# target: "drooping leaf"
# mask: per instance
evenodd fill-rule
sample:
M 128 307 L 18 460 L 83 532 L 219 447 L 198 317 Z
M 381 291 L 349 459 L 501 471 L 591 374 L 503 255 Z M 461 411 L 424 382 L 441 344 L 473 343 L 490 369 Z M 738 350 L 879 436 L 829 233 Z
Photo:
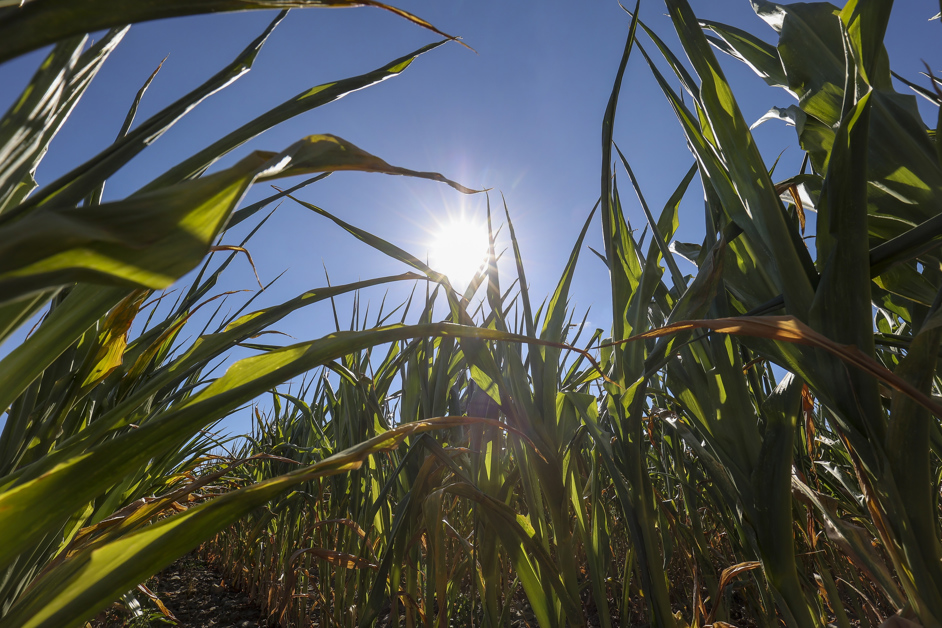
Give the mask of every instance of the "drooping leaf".
M 158 139 L 171 127 L 205 99 L 223 89 L 249 72 L 261 49 L 275 28 L 284 18 L 287 12 L 283 10 L 254 41 L 250 43 L 235 59 L 203 83 L 147 119 L 131 132 L 120 134 L 116 141 L 94 157 L 44 187 L 24 205 L 18 208 L 19 213 L 47 201 L 59 206 L 67 206 L 77 204 L 135 156 Z
M 71 36 L 97 31 L 121 25 L 180 16 L 233 11 L 276 9 L 372 6 L 389 11 L 449 39 L 457 39 L 439 30 L 425 20 L 398 8 L 372 0 L 161 0 L 147 0 L 131 3 L 120 0 L 97 0 L 79 5 L 63 5 L 56 0 L 31 0 L 15 6 L 0 7 L 0 62 Z

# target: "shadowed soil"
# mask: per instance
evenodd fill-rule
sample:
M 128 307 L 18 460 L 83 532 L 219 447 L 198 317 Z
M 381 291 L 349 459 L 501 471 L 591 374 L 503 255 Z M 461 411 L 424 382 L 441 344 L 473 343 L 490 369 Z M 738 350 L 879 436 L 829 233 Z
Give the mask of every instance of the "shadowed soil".
M 224 583 L 221 575 L 193 553 L 176 560 L 172 565 L 149 580 L 146 584 L 176 619 L 175 625 L 181 628 L 260 628 L 266 626 L 263 613 L 243 592 L 231 589 Z M 126 616 L 124 610 L 115 608 L 99 615 L 91 624 L 94 628 L 116 628 L 133 625 Z M 159 620 L 164 617 L 156 613 L 154 604 L 138 591 L 136 595 L 147 613 L 151 626 L 172 625 L 169 621 L 165 623 Z M 145 621 L 135 625 L 147 625 Z

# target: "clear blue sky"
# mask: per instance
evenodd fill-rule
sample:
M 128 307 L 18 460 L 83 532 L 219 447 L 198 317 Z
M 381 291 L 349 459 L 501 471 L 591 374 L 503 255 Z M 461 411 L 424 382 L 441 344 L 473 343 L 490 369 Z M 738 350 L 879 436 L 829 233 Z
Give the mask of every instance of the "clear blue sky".
M 580 227 L 599 194 L 601 121 L 630 21 L 615 0 L 557 1 L 405 0 L 393 3 L 464 39 L 478 54 L 452 43 L 426 54 L 400 76 L 313 111 L 272 130 L 226 158 L 222 167 L 252 149 L 279 150 L 307 134 L 332 132 L 397 165 L 419 170 L 435 170 L 472 187 L 493 187 L 492 205 L 500 209 L 500 190 L 505 194 L 521 244 L 536 301 L 551 292 Z M 368 71 L 438 38 L 434 34 L 378 9 L 292 11 L 264 47 L 251 73 L 198 107 L 108 183 L 106 198 L 120 198 L 231 129 L 311 86 Z M 142 103 L 138 122 L 205 80 L 242 50 L 271 21 L 272 11 L 192 17 L 134 25 L 53 144 L 36 177 L 42 185 L 111 143 L 138 88 L 165 55 L 170 55 Z M 302 197 L 417 254 L 426 254 L 430 224 L 462 208 L 483 218 L 483 195 L 467 198 L 440 184 L 375 174 L 339 173 L 303 191 Z M 288 201 L 249 247 L 264 282 L 288 268 L 286 275 L 262 303 L 281 301 L 323 283 L 322 258 L 336 283 L 406 270 L 343 233 L 339 228 Z M 692 161 L 673 116 L 639 53 L 632 55 L 622 92 L 614 137 L 633 165 L 653 210 L 658 211 Z M 921 83 L 922 58 L 939 68 L 939 23 L 926 21 L 940 9 L 935 0 L 899 0 L 886 39 L 893 69 Z M 747 119 L 753 122 L 772 106 L 793 104 L 786 92 L 769 88 L 744 65 L 720 55 Z M 591 322 L 609 327 L 607 269 L 585 249 L 572 295 L 579 312 L 592 305 Z M 692 1 L 698 16 L 734 25 L 775 41 L 775 33 L 753 13 L 746 0 Z M 768 164 L 785 148 L 777 179 L 795 173 L 801 158 L 793 129 L 772 121 L 755 132 Z M 25 84 L 44 53 L 37 52 L 0 66 L 0 105 L 4 110 Z M 329 333 L 332 322 L 327 306 L 296 315 L 278 327 L 300 340 Z M 681 240 L 698 241 L 702 238 L 702 196 L 696 179 L 683 205 Z M 680 52 L 661 1 L 641 0 L 641 17 Z M 640 229 L 645 222 L 623 171 L 619 181 L 629 221 Z M 252 288 L 255 278 L 243 263 L 225 288 Z M 587 243 L 601 249 L 598 219 Z M 267 186 L 257 186 L 249 200 L 271 193 Z M 383 295 L 375 291 L 368 296 L 376 306 Z

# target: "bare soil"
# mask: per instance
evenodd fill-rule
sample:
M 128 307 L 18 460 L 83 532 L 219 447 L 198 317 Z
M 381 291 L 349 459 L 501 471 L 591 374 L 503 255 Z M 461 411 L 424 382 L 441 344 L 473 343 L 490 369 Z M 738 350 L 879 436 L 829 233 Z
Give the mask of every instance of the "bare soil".
M 127 626 L 148 626 L 147 619 L 150 626 L 175 625 L 181 628 L 261 628 L 266 626 L 263 612 L 243 592 L 228 588 L 220 574 L 193 553 L 176 560 L 172 565 L 149 580 L 146 585 L 173 615 L 177 621 L 172 623 L 156 612 L 155 605 L 139 590 L 136 594 L 148 618 L 135 624 L 127 616 L 123 608 L 113 608 L 99 615 L 90 625 L 94 628 L 119 628 Z

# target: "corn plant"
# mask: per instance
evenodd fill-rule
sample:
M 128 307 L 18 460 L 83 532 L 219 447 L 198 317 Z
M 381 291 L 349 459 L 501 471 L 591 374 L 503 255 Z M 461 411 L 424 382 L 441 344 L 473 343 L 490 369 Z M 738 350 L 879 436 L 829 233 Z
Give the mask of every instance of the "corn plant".
M 352 169 L 430 177 L 470 192 L 438 175 L 395 168 L 333 136 L 309 137 L 281 153 L 254 153 L 232 168 L 205 175 L 214 160 L 279 121 L 402 71 L 433 44 L 376 71 L 305 92 L 172 168 L 124 201 L 101 203 L 102 182 L 196 103 L 246 71 L 275 24 L 218 76 L 132 131 L 133 112 L 113 147 L 55 182 L 34 190 L 33 173 L 44 148 L 124 31 L 117 29 L 87 51 L 78 39 L 60 43 L 0 128 L 0 195 L 2 338 L 47 307 L 34 333 L 0 362 L 7 421 L 1 438 L 0 529 L 19 543 L 1 548 L 3 625 L 74 625 L 195 545 L 264 607 L 272 624 L 435 626 L 533 624 L 544 626 L 716 626 L 743 621 L 762 626 L 878 626 L 892 614 L 933 627 L 942 621 L 939 538 L 940 406 L 938 402 L 939 214 L 942 150 L 909 95 L 896 93 L 882 41 L 892 2 L 852 0 L 846 5 L 752 3 L 780 37 L 776 46 L 735 28 L 696 18 L 685 0 L 665 0 L 689 67 L 641 20 L 637 1 L 627 22 L 627 40 L 602 123 L 600 196 L 562 269 L 555 292 L 534 308 L 518 238 L 505 205 L 512 282 L 498 272 L 497 231 L 488 205 L 491 240 L 487 262 L 463 293 L 414 255 L 306 200 L 296 192 L 314 179 L 234 212 L 247 186 L 258 180 Z M 230 255 L 220 265 L 206 261 L 193 284 L 168 308 L 153 293 L 198 264 L 228 228 L 286 196 L 412 270 L 403 274 L 312 290 L 282 304 L 222 317 L 213 291 L 219 276 L 249 242 L 215 248 Z M 618 101 L 631 54 L 643 56 L 679 122 L 694 160 L 659 213 L 653 212 L 617 140 Z M 799 103 L 767 115 L 792 122 L 806 157 L 800 170 L 775 183 L 712 49 L 748 63 L 766 82 L 796 96 Z M 358 295 L 350 327 L 313 341 L 278 347 L 252 340 L 295 310 L 351 292 L 400 281 L 417 281 L 425 296 L 371 317 Z M 93 28 L 120 26 L 119 13 L 58 12 L 43 0 L 0 8 L 0 59 Z M 568 300 L 576 265 L 598 211 L 613 308 L 609 331 L 584 332 Z M 221 458 L 208 426 L 268 391 L 268 410 L 253 404 L 254 431 Z M 704 200 L 705 237 L 701 244 L 676 243 L 681 201 L 698 178 Z M 214 3 L 129 7 L 125 22 L 231 6 Z M 32 95 L 55 83 L 61 98 L 37 126 Z M 619 183 L 626 176 L 644 219 L 644 234 L 636 236 Z M 181 332 L 200 307 L 216 307 L 196 340 L 186 343 Z M 212 366 L 236 345 L 258 352 L 215 377 Z M 938 106 L 942 92 L 900 80 Z M 144 311 L 152 320 L 134 340 L 127 332 Z M 81 223 L 88 240 L 61 238 Z M 803 233 L 815 211 L 814 247 Z M 681 255 L 697 266 L 693 276 L 681 272 Z
M 820 608 L 809 600 L 809 578 L 799 578 L 792 532 L 793 489 L 814 505 L 818 525 L 873 576 L 891 604 L 931 626 L 938 623 L 937 554 L 936 499 L 929 454 L 936 403 L 928 397 L 933 385 L 936 347 L 932 330 L 939 286 L 935 218 L 941 171 L 933 136 L 919 117 L 914 98 L 894 92 L 883 37 L 892 2 L 850 2 L 840 10 L 828 4 L 788 5 L 754 2 L 755 10 L 781 34 L 777 48 L 735 29 L 709 22 L 699 23 L 685 2 L 667 2 L 671 17 L 700 84 L 652 32 L 652 38 L 690 99 L 689 106 L 677 95 L 639 44 L 680 122 L 700 170 L 706 198 L 707 237 L 697 259 L 701 270 L 688 292 L 708 273 L 712 292 L 706 320 L 694 324 L 674 323 L 674 329 L 703 329 L 741 334 L 741 340 L 713 337 L 679 346 L 679 337 L 661 343 L 647 359 L 652 367 L 673 353 L 680 358 L 667 362 L 667 387 L 689 419 L 674 424 L 692 447 L 700 447 L 713 477 L 739 514 L 743 542 L 761 565 L 779 611 L 789 625 L 823 625 Z M 777 111 L 793 120 L 813 169 L 774 185 L 701 26 L 714 34 L 713 44 L 751 65 L 769 84 L 784 87 L 799 97 L 799 105 Z M 821 404 L 825 424 L 836 433 L 857 479 L 860 502 L 846 508 L 866 521 L 892 566 L 885 566 L 816 491 L 790 472 L 804 384 Z M 793 373 L 772 390 L 747 383 L 753 355 Z M 815 251 L 808 250 L 801 238 L 806 209 L 818 210 Z M 894 350 L 877 352 L 875 340 L 892 329 L 905 330 Z M 793 202 L 787 210 L 778 196 L 784 191 Z M 871 308 L 888 313 L 875 324 Z M 690 314 L 672 312 L 668 324 Z M 878 380 L 896 391 L 882 394 Z M 830 605 L 839 607 L 831 585 Z M 900 578 L 901 592 L 890 574 Z M 652 222 L 652 238 L 660 239 Z
M 666 3 L 693 72 L 633 12 L 621 65 L 603 123 L 601 180 L 602 258 L 611 276 L 613 311 L 611 338 L 601 344 L 601 372 L 561 361 L 568 285 L 581 243 L 581 236 L 553 298 L 534 316 L 522 265 L 516 264 L 520 292 L 515 305 L 505 301 L 493 257 L 486 272 L 486 305 L 477 340 L 460 340 L 461 357 L 443 342 L 417 355 L 402 382 L 402 424 L 455 408 L 447 391 L 456 385 L 482 414 L 499 417 L 508 432 L 470 427 L 469 457 L 432 455 L 401 470 L 404 493 L 388 506 L 420 522 L 398 552 L 383 558 L 370 606 L 388 600 L 395 623 L 404 599 L 406 623 L 446 623 L 456 586 L 475 592 L 483 625 L 507 622 L 506 565 L 510 564 L 538 624 L 550 626 L 586 623 L 581 591 L 589 588 L 600 623 L 628 625 L 631 600 L 640 590 L 652 625 L 707 625 L 741 612 L 762 625 L 877 624 L 891 612 L 937 626 L 936 547 L 938 469 L 935 385 L 939 152 L 911 97 L 893 92 L 882 36 L 891 4 L 853 1 L 841 10 L 826 4 L 784 6 L 759 2 L 754 7 L 782 36 L 776 48 L 729 26 L 698 21 L 683 0 Z M 618 95 L 630 53 L 643 54 L 682 126 L 695 161 L 658 217 L 649 210 L 629 164 L 613 142 Z M 793 121 L 808 159 L 801 172 L 774 183 L 710 45 L 749 63 L 770 84 L 784 86 L 799 97 L 799 105 L 774 112 Z M 697 174 L 703 188 L 707 237 L 701 245 L 670 243 L 677 228 L 679 200 Z M 646 250 L 627 222 L 613 167 L 616 155 L 637 194 L 650 238 Z M 410 255 L 308 203 L 361 239 L 436 280 L 437 274 Z M 645 32 L 686 94 L 681 99 L 636 35 Z M 450 496 L 467 499 L 474 515 L 472 532 L 453 523 L 464 511 Z M 450 321 L 468 324 L 466 300 L 449 297 Z M 817 212 L 814 250 L 807 248 L 801 235 L 810 212 Z M 479 576 L 463 583 L 462 549 L 473 556 Z M 684 276 L 676 259 L 681 252 L 697 265 L 695 277 Z M 511 328 L 506 317 L 513 306 L 523 310 L 522 322 Z M 934 91 L 916 86 L 919 93 L 936 102 Z M 379 608 L 356 619 L 369 624 Z M 415 390 L 431 397 L 411 402 Z
M 32 333 L 0 359 L 0 405 L 4 410 L 0 529 L 9 542 L 3 544 L 0 625 L 58 626 L 75 625 L 205 538 L 295 484 L 356 465 L 403 436 L 435 425 L 416 424 L 352 446 L 308 469 L 187 509 L 187 496 L 207 484 L 192 475 L 216 441 L 206 429 L 253 397 L 312 367 L 374 342 L 370 332 L 341 334 L 237 362 L 218 378 L 210 364 L 291 312 L 338 294 L 413 276 L 387 277 L 334 288 L 309 290 L 283 304 L 243 314 L 220 321 L 218 308 L 195 341 L 185 341 L 181 332 L 198 310 L 225 295 L 211 294 L 220 274 L 233 257 L 213 268 L 207 260 L 195 281 L 167 311 L 156 293 L 199 265 L 211 250 L 245 252 L 244 246 L 219 244 L 229 228 L 250 218 L 281 194 L 236 211 L 251 184 L 281 178 L 349 170 L 416 176 L 445 182 L 466 193 L 471 191 L 439 175 L 397 168 L 333 135 L 307 136 L 281 152 L 254 151 L 229 168 L 205 174 L 218 159 L 277 123 L 403 72 L 415 58 L 441 44 L 431 44 L 375 70 L 307 90 L 239 128 L 155 178 L 126 199 L 102 202 L 104 182 L 196 105 L 245 74 L 286 11 L 226 67 L 191 92 L 135 126 L 135 114 L 150 80 L 141 88 L 115 141 L 99 154 L 52 182 L 39 187 L 34 174 L 52 139 L 133 22 L 210 11 L 353 4 L 328 2 L 165 4 L 114 2 L 70 8 L 50 2 L 1 3 L 2 61 L 50 43 L 55 44 L 22 95 L 0 121 L 0 313 L 3 341 L 46 309 Z M 129 330 L 143 312 L 149 317 L 145 330 L 131 340 Z M 114 27 L 90 48 L 84 32 Z M 433 30 L 433 26 L 398 9 L 371 2 Z M 405 327 L 385 332 L 395 338 L 412 337 Z

